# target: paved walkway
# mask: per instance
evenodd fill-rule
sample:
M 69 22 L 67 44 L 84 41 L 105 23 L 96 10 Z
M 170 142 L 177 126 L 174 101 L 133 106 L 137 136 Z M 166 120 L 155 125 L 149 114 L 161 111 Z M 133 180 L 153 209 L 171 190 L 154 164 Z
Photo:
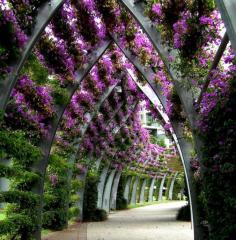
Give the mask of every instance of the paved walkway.
M 161 204 L 148 206 L 139 208 L 111 213 L 108 220 L 104 222 L 96 222 L 80 225 L 76 225 L 72 226 L 67 230 L 55 233 L 43 239 L 52 240 L 193 240 L 193 233 L 191 229 L 191 224 L 188 222 L 175 221 L 176 214 L 179 208 L 185 204 L 184 202 L 171 202 Z
M 175 220 L 176 214 L 179 208 L 186 203 L 180 202 L 172 202 L 170 203 L 166 203 L 155 205 L 147 206 L 129 210 L 121 211 L 110 214 L 109 220 L 105 222 L 93 223 L 89 223 L 87 227 L 87 239 L 90 240 L 193 240 L 193 233 L 191 229 L 191 224 L 188 222 L 180 222 Z

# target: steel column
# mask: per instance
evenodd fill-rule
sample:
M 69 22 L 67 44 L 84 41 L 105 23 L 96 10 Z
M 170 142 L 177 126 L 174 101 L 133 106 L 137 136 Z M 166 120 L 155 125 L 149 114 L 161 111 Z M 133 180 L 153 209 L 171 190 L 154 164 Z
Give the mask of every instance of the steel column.
M 139 177 L 136 177 L 132 188 L 132 192 L 130 204 L 135 205 L 136 203 L 137 189 L 138 184 L 140 179 Z
M 173 194 L 174 186 L 178 173 L 179 172 L 176 172 L 172 179 L 169 191 L 168 198 L 170 200 L 174 199 L 173 198 Z
M 230 41 L 235 51 L 236 51 L 236 14 L 235 16 L 236 10 L 236 4 L 235 0 L 216 0 L 217 5 L 220 12 L 229 36 Z
M 77 207 L 80 209 L 79 213 L 78 220 L 83 220 L 83 210 L 84 196 L 85 188 L 83 187 L 82 188 L 81 187 L 77 193 L 78 197 L 79 195 L 79 199 L 77 203 Z M 81 181 L 85 187 L 86 182 L 86 178 L 88 173 L 88 169 L 87 167 L 83 174 L 82 172 L 78 177 L 77 175 L 77 179 Z
M 98 186 L 98 197 L 97 206 L 99 209 L 102 208 L 102 204 L 104 189 L 105 183 L 107 176 L 109 168 L 109 165 L 105 166 L 107 167 L 104 167 L 100 176 L 100 180 Z
M 163 192 L 164 185 L 167 175 L 168 174 L 165 174 L 162 179 L 160 186 L 158 198 L 158 201 L 161 201 L 162 200 Z
M 127 201 L 128 204 L 129 199 L 129 195 L 131 182 L 132 178 L 131 176 L 128 176 L 127 179 L 124 192 L 124 199 L 128 200 Z
M 120 179 L 122 172 L 120 171 L 118 172 L 117 172 L 115 177 L 114 180 L 111 193 L 110 206 L 110 210 L 116 210 L 116 206 L 117 192 Z
M 149 195 L 148 202 L 153 202 L 153 199 L 154 187 L 156 179 L 154 177 L 151 182 L 151 184 L 149 190 Z
M 141 187 L 140 196 L 140 203 L 146 202 L 145 201 L 145 190 L 147 182 L 147 181 L 148 180 L 144 179 Z
M 106 184 L 103 197 L 102 209 L 103 209 L 107 212 L 109 212 L 110 208 L 110 202 L 111 190 L 114 179 L 116 172 L 116 170 L 112 170 L 111 173 L 110 173 L 108 178 Z

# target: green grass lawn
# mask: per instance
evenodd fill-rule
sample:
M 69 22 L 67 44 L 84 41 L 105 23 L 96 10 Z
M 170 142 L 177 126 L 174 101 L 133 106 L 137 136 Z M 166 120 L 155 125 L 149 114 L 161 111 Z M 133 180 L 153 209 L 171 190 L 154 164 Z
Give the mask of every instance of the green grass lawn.
M 128 209 L 131 209 L 145 206 L 154 205 L 158 204 L 172 202 L 168 200 L 163 200 L 161 201 L 155 201 L 151 202 L 137 203 L 134 205 L 130 205 L 129 204 Z

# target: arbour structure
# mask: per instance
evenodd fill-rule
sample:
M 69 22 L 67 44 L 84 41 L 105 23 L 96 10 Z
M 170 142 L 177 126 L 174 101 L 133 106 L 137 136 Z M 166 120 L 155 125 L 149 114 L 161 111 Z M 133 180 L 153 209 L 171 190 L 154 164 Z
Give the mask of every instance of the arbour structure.
M 165 8 L 161 4 L 150 1 L 137 1 L 133 4 L 130 0 L 110 1 L 33 1 L 29 4 L 23 2 L 3 1 L 0 6 L 1 31 L 6 29 L 6 37 L 11 39 L 10 46 L 5 37 L 1 37 L 1 75 L 0 107 L 3 112 L 2 129 L 16 137 L 14 131 L 22 129 L 30 141 L 28 160 L 22 168 L 17 161 L 16 153 L 11 153 L 7 142 L 2 144 L 3 152 L 1 156 L 2 163 L 12 161 L 13 169 L 5 164 L 1 164 L 1 177 L 13 178 L 18 183 L 12 186 L 15 192 L 11 190 L 2 194 L 1 198 L 3 202 L 18 203 L 23 212 L 9 217 L 12 222 L 26 227 L 14 230 L 3 225 L 9 233 L 20 234 L 22 239 L 34 238 L 40 240 L 45 186 L 47 175 L 53 186 L 58 182 L 57 176 L 51 172 L 55 166 L 49 160 L 54 151 L 68 160 L 69 165 L 65 167 L 68 176 L 66 181 L 68 185 L 74 176 L 84 176 L 82 180 L 85 183 L 86 173 L 94 163 L 93 158 L 107 159 L 112 168 L 107 184 L 103 180 L 104 202 L 97 204 L 108 210 L 114 207 L 120 174 L 125 165 L 132 166 L 135 161 L 142 167 L 155 164 L 147 155 L 156 156 L 158 150 L 151 154 L 152 148 L 141 147 L 141 153 L 135 154 L 144 141 L 143 132 L 138 130 L 137 112 L 136 103 L 144 99 L 158 110 L 151 107 L 151 111 L 158 115 L 157 119 L 164 124 L 171 125 L 169 131 L 176 145 L 184 166 L 189 190 L 195 239 L 204 239 L 198 205 L 198 200 L 191 163 L 193 150 L 195 150 L 203 172 L 208 171 L 203 164 L 203 151 L 204 143 L 198 130 L 199 121 L 207 107 L 201 103 L 210 102 L 206 93 L 209 87 L 213 92 L 215 82 L 213 75 L 221 70 L 218 66 L 224 53 L 228 56 L 227 63 L 234 64 L 230 49 L 226 49 L 229 39 L 235 51 L 235 32 L 234 15 L 231 10 L 236 6 L 234 1 L 216 1 L 227 30 L 216 53 L 211 57 L 212 61 L 204 76 L 204 82 L 196 87 L 197 95 L 190 86 L 185 86 L 191 77 L 185 74 L 183 69 L 177 68 L 172 62 L 175 57 L 181 63 L 184 44 L 177 33 L 186 34 L 189 23 L 185 20 L 196 15 L 182 10 L 180 19 L 173 24 L 175 41 L 174 46 L 161 40 L 162 34 L 154 26 L 158 22 L 164 26 L 163 22 Z M 23 200 L 35 203 L 32 208 L 34 218 L 40 220 L 34 227 L 22 216 L 33 214 L 25 211 Z M 210 13 L 206 13 L 199 7 L 199 24 L 211 26 L 210 31 L 214 31 L 210 21 Z M 19 173 L 14 170 L 25 171 L 29 181 L 35 181 L 29 189 L 15 176 Z M 40 160 L 34 162 L 30 161 L 33 155 L 30 150 L 34 145 L 42 153 L 34 156 Z M 123 158 L 123 163 L 119 162 L 118 151 L 128 153 L 131 160 Z M 126 138 L 133 141 L 129 149 L 118 149 L 125 142 Z M 108 143 L 118 134 L 121 141 L 111 147 Z M 83 164 L 79 168 L 83 174 L 74 172 L 73 166 L 79 163 Z M 193 141 L 186 137 L 186 119 L 188 123 L 187 129 L 191 132 Z M 109 126 L 98 128 L 105 116 L 109 119 L 104 122 Z M 81 199 L 75 202 L 82 207 L 83 193 L 80 188 Z M 165 164 L 155 165 L 156 170 L 165 169 Z M 32 170 L 39 174 L 39 178 L 29 175 Z M 154 15 L 145 16 L 146 12 L 150 11 L 150 4 Z M 216 49 L 216 43 L 212 39 L 211 47 Z M 120 119 L 115 123 L 113 119 L 117 114 Z M 20 191 L 24 192 L 18 197 L 13 195 Z M 137 197 L 134 190 L 133 203 Z M 235 230 L 229 230 L 232 237 Z M 109 137 L 107 143 L 103 136 Z M 114 176 L 116 184 L 112 186 Z M 163 194 L 161 186 L 159 196 Z M 37 202 L 35 196 L 41 196 Z M 187 7 L 180 4 L 180 9 Z M 13 213 L 18 211 L 12 207 Z M 153 179 L 151 187 L 155 186 Z M 58 149 L 63 148 L 62 154 Z M 150 199 L 153 193 L 151 188 Z M 170 191 L 169 198 L 173 197 Z M 32 196 L 27 194 L 32 191 Z M 119 169 L 118 173 L 113 169 Z M 142 151 L 147 154 L 141 155 Z

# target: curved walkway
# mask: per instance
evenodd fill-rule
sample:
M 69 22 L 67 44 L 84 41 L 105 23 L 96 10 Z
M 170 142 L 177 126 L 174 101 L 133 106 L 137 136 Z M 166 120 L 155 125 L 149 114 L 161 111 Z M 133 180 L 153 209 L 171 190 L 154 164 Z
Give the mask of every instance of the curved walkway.
M 87 228 L 87 239 L 90 240 L 193 240 L 193 232 L 191 229 L 191 224 L 188 222 L 183 222 L 175 220 L 178 209 L 186 203 L 184 202 L 172 202 L 155 205 L 147 206 L 129 210 L 121 211 L 116 212 L 109 215 L 108 221 L 95 223 L 88 223 Z
M 193 240 L 193 233 L 190 222 L 183 222 L 175 220 L 178 209 L 186 203 L 184 202 L 175 201 L 166 203 L 142 207 L 129 210 L 119 211 L 110 214 L 108 220 L 104 222 L 95 222 L 80 224 L 76 224 L 71 226 L 66 230 L 52 233 L 42 239 L 45 240 Z

